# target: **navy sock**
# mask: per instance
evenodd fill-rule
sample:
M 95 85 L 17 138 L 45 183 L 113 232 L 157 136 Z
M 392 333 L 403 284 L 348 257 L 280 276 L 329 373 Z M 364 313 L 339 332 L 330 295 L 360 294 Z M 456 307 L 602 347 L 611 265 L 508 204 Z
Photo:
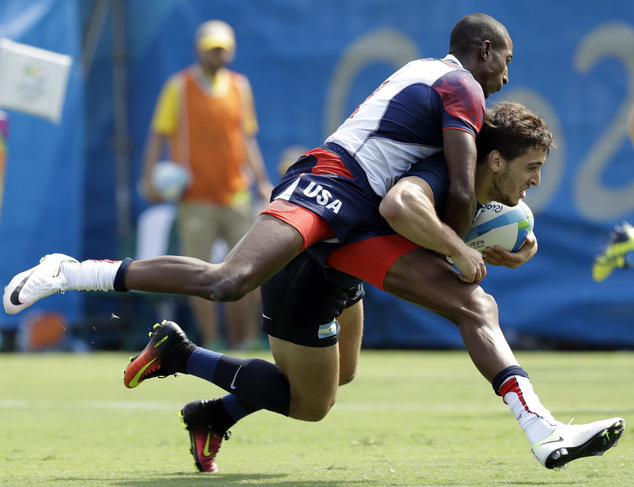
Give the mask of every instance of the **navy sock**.
M 497 373 L 492 382 L 492 386 L 495 392 L 499 396 L 501 396 L 499 390 L 502 385 L 506 380 L 508 378 L 512 376 L 519 376 L 529 378 L 528 374 L 522 367 L 518 366 L 510 366 Z
M 242 401 L 233 394 L 228 394 L 220 399 L 225 407 L 232 421 L 233 422 L 226 427 L 228 428 L 251 413 L 261 410 L 261 408 Z
M 230 394 L 221 398 L 201 401 L 200 406 L 197 410 L 196 422 L 204 420 L 204 423 L 210 427 L 213 431 L 222 436 L 227 435 L 229 429 L 241 419 L 251 413 L 261 409 L 240 401 L 237 397 Z
M 186 373 L 207 380 L 222 388 L 238 399 L 241 407 L 246 414 L 262 408 L 288 416 L 290 405 L 290 383 L 275 364 L 259 359 L 242 359 L 204 349 L 199 347 L 191 355 L 188 361 Z M 237 417 L 241 414 L 234 404 L 230 402 L 233 412 Z
M 223 354 L 199 347 L 193 351 L 188 360 L 185 372 L 190 375 L 193 375 L 213 383 L 213 378 L 217 364 L 222 355 Z

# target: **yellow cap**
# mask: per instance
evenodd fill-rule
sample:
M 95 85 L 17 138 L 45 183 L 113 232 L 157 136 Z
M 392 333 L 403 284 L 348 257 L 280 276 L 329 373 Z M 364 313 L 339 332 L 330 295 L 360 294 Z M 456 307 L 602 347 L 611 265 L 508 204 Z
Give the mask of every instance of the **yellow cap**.
M 199 51 L 205 51 L 217 48 L 222 48 L 229 51 L 235 50 L 236 45 L 234 31 L 230 25 L 220 20 L 211 20 L 202 24 L 198 29 L 196 35 L 196 46 Z

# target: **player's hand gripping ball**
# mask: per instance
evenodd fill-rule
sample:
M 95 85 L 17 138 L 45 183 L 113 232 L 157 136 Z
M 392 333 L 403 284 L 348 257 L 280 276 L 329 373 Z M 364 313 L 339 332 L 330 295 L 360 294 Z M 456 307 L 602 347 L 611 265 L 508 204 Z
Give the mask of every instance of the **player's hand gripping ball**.
M 508 206 L 498 202 L 489 202 L 480 209 L 465 240 L 470 247 L 482 252 L 488 247 L 499 246 L 511 252 L 517 252 L 524 243 L 527 235 L 534 228 L 534 217 L 530 208 L 521 199 L 517 206 Z

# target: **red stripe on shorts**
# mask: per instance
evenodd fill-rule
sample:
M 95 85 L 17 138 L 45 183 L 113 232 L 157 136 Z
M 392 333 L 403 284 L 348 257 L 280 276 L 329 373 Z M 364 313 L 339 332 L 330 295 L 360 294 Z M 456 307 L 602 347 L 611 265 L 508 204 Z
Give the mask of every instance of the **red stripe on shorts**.
M 385 277 L 387 273 L 396 260 L 405 254 L 420 247 L 398 233 L 390 235 L 373 237 L 354 243 L 346 245 L 332 252 L 326 260 L 326 264 L 333 268 L 354 276 L 382 290 Z
M 318 161 L 311 171 L 312 174 L 325 175 L 338 175 L 353 179 L 353 175 L 338 156 L 327 150 L 319 148 L 310 151 L 305 155 L 314 155 Z
M 334 233 L 326 221 L 321 217 L 312 211 L 286 200 L 276 199 L 271 202 L 261 213 L 271 215 L 281 220 L 295 228 L 302 236 L 304 241 L 301 251 L 305 250 L 307 247 L 320 240 L 333 237 Z

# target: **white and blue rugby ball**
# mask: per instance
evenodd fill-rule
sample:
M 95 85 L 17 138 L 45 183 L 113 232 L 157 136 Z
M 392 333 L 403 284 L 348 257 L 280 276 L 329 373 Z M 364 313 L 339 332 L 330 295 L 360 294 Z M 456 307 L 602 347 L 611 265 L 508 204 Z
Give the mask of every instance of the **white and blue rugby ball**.
M 524 243 L 525 239 L 529 232 L 533 230 L 534 224 L 534 217 L 532 211 L 521 199 L 517 206 L 508 206 L 498 202 L 489 202 L 480 209 L 465 240 L 470 247 L 482 252 L 488 247 L 499 246 L 509 251 L 514 252 L 518 251 Z
M 159 162 L 154 166 L 152 174 L 152 185 L 164 201 L 174 202 L 178 201 L 189 185 L 191 180 L 190 170 L 182 165 L 168 160 L 164 160 Z

